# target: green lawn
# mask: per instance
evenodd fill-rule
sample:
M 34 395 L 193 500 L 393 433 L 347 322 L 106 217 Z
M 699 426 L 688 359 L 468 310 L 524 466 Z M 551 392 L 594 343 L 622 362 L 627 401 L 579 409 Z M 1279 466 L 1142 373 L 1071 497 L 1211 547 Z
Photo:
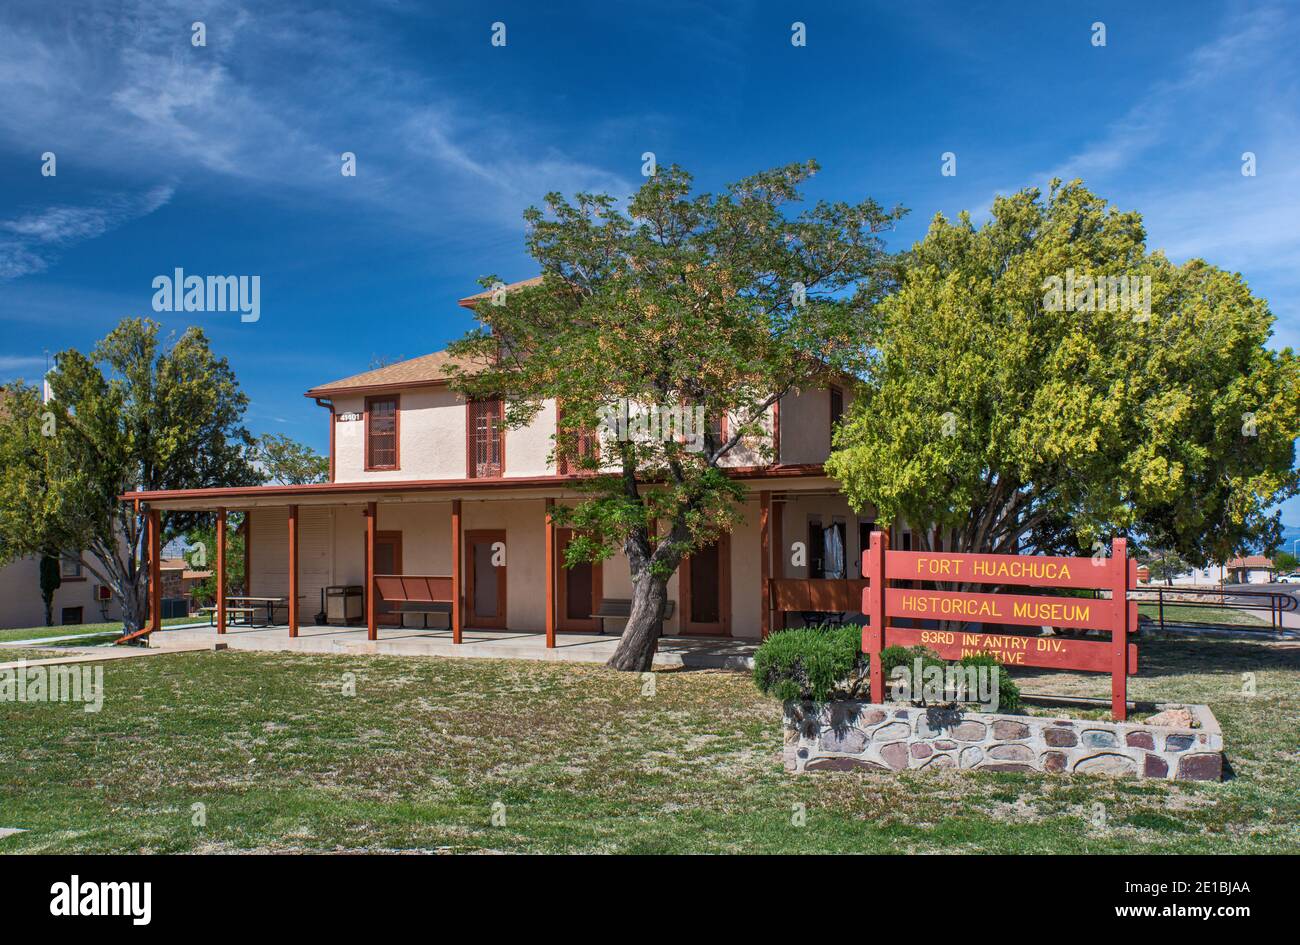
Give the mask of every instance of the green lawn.
M 1164 617 L 1166 624 L 1173 623 L 1203 624 L 1227 626 L 1240 626 L 1269 627 L 1268 611 L 1252 611 L 1189 605 L 1168 604 L 1164 605 Z M 1139 604 L 1140 614 L 1158 622 L 1159 618 L 1159 607 L 1155 604 Z
M 787 774 L 781 766 L 780 707 L 757 693 L 747 676 L 718 672 L 658 672 L 650 696 L 639 677 L 587 666 L 530 662 L 218 652 L 162 655 L 105 664 L 106 704 L 98 715 L 74 705 L 0 703 L 0 826 L 28 829 L 0 841 L 0 851 L 44 852 L 390 850 L 637 852 L 1300 852 L 1300 793 L 1295 722 L 1300 715 L 1300 648 L 1289 644 L 1171 641 L 1145 644 L 1132 693 L 1142 699 L 1209 702 L 1223 725 L 1234 780 L 1221 784 L 1185 784 L 975 772 Z M 1107 678 L 1080 674 L 1018 673 L 1026 691 L 1105 695 Z M 1242 673 L 1255 673 L 1256 695 L 1242 693 Z M 205 805 L 206 825 L 192 825 L 195 804 Z M 343 695 L 347 674 L 355 674 L 356 695 Z M 496 803 L 506 822 L 492 823 Z
M 122 621 L 73 625 L 61 625 L 49 627 L 41 627 L 6 629 L 0 629 L 0 642 L 35 639 L 76 634 L 107 633 L 121 634 L 123 627 Z M 168 618 L 163 621 L 164 626 L 203 622 L 203 617 L 186 617 L 182 618 Z

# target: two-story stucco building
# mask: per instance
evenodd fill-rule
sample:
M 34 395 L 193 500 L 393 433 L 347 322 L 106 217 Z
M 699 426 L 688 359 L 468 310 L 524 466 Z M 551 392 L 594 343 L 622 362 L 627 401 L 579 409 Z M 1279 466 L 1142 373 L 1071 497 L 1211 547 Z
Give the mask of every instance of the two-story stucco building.
M 386 625 L 462 639 L 465 632 L 521 631 L 543 633 L 551 646 L 557 633 L 598 631 L 601 602 L 629 599 L 632 593 L 628 561 L 620 555 L 598 564 L 567 568 L 561 563 L 570 534 L 550 522 L 549 506 L 575 501 L 577 477 L 551 462 L 557 410 L 548 402 L 527 427 L 505 430 L 500 401 L 469 401 L 448 386 L 449 354 L 437 352 L 313 387 L 305 393 L 320 405 L 330 429 L 330 475 L 325 484 L 136 493 L 129 497 L 157 515 L 173 509 L 248 513 L 248 595 L 285 599 L 272 616 L 292 637 L 319 612 L 338 617 L 343 611 L 321 601 L 326 588 L 350 587 L 355 610 L 374 640 Z M 804 612 L 856 614 L 860 598 L 861 549 L 873 520 L 855 515 L 821 465 L 830 452 L 832 427 L 852 396 L 851 382 L 795 392 L 780 400 L 765 419 L 774 462 L 759 462 L 759 452 L 742 444 L 728 457 L 727 472 L 746 487 L 744 523 L 714 547 L 687 558 L 668 586 L 672 609 L 664 634 L 759 638 L 774 627 L 798 622 Z M 445 614 L 400 613 L 427 600 L 444 603 Z M 481 295 L 460 300 L 468 308 L 483 300 Z M 905 534 L 895 546 L 910 546 Z

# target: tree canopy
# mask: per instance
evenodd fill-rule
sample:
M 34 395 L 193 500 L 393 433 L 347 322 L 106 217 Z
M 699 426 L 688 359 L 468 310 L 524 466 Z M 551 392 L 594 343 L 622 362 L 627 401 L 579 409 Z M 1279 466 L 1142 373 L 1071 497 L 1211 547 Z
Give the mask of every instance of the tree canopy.
M 1176 266 L 1161 253 L 1148 251 L 1140 215 L 1118 210 L 1081 185 L 1054 181 L 1046 195 L 1033 188 L 996 200 L 989 221 L 977 228 L 966 213 L 952 223 L 939 215 L 911 254 L 903 284 L 878 307 L 881 334 L 862 391 L 839 429 L 827 468 L 856 507 L 874 506 L 883 521 L 905 521 L 919 527 L 922 547 L 930 547 L 936 525 L 944 547 L 958 550 L 1076 552 L 1112 535 L 1127 535 L 1198 564 L 1225 560 L 1249 544 L 1271 545 L 1278 524 L 1268 508 L 1296 492 L 1292 445 L 1300 429 L 1300 379 L 1292 351 L 1266 348 L 1274 320 L 1265 301 L 1252 294 L 1242 277 L 1195 258 Z
M 481 370 L 456 372 L 453 383 L 471 396 L 502 395 L 507 427 L 527 424 L 548 400 L 556 400 L 563 415 L 553 451 L 557 462 L 594 476 L 585 499 L 556 513 L 579 531 L 569 559 L 607 557 L 621 547 L 631 563 L 634 588 L 633 614 L 611 665 L 628 670 L 649 668 L 664 606 L 663 587 L 686 553 L 712 543 L 738 521 L 740 489 L 718 468 L 742 447 L 759 463 L 769 459 L 768 410 L 785 393 L 863 364 L 862 321 L 893 282 L 893 267 L 879 237 L 902 214 L 873 202 L 817 204 L 796 214 L 786 213 L 817 166 L 810 162 L 763 171 L 716 194 L 694 194 L 690 175 L 675 166 L 650 177 L 624 208 L 607 195 L 547 196 L 547 213 L 533 207 L 525 214 L 528 250 L 542 270 L 541 284 L 495 295 L 476 309 L 484 327 L 451 346 L 452 353 L 474 360 Z M 686 408 L 688 421 L 703 416 L 695 436 L 620 433 L 609 417 L 641 416 L 649 408 Z
M 48 380 L 54 399 L 43 405 L 40 389 L 19 383 L 6 387 L 0 426 L 0 558 L 6 561 L 55 549 L 71 554 L 82 553 L 86 569 L 118 595 L 128 630 L 141 627 L 145 610 L 143 573 L 146 562 L 143 515 L 119 497 L 132 491 L 258 484 L 262 480 L 247 458 L 252 439 L 241 424 L 247 402 L 226 359 L 215 357 L 202 330 L 193 326 L 167 344 L 159 336 L 159 324 L 150 320 L 126 318 L 87 355 L 72 349 L 58 353 Z M 168 517 L 172 530 L 182 530 L 196 519 L 180 513 Z
M 323 482 L 327 480 L 329 468 L 329 457 L 318 454 L 309 447 L 281 434 L 263 434 L 254 441 L 252 459 L 265 476 L 268 482 L 286 485 L 295 485 Z

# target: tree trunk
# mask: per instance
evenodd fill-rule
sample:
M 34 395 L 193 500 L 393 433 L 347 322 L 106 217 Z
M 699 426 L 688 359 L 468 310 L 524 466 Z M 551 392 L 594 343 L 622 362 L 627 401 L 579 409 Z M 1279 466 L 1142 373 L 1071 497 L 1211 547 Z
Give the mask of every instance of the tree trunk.
M 144 591 L 146 582 L 142 578 L 142 574 L 138 572 L 135 581 L 124 581 L 116 589 L 121 603 L 124 628 L 124 634 L 129 634 L 144 627 L 148 618 L 148 608 L 147 595 Z
M 663 616 L 667 600 L 667 578 L 655 577 L 647 568 L 642 573 L 633 575 L 633 593 L 630 615 L 616 651 L 606 665 L 611 668 L 624 671 L 645 672 L 651 670 L 662 628 Z

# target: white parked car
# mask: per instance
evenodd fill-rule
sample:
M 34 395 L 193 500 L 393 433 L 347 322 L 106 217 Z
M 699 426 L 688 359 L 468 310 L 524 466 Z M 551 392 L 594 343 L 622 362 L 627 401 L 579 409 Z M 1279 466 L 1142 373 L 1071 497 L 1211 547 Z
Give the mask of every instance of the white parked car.
M 1276 579 L 1277 583 L 1296 584 L 1300 584 L 1300 572 L 1283 575 L 1279 575 Z

